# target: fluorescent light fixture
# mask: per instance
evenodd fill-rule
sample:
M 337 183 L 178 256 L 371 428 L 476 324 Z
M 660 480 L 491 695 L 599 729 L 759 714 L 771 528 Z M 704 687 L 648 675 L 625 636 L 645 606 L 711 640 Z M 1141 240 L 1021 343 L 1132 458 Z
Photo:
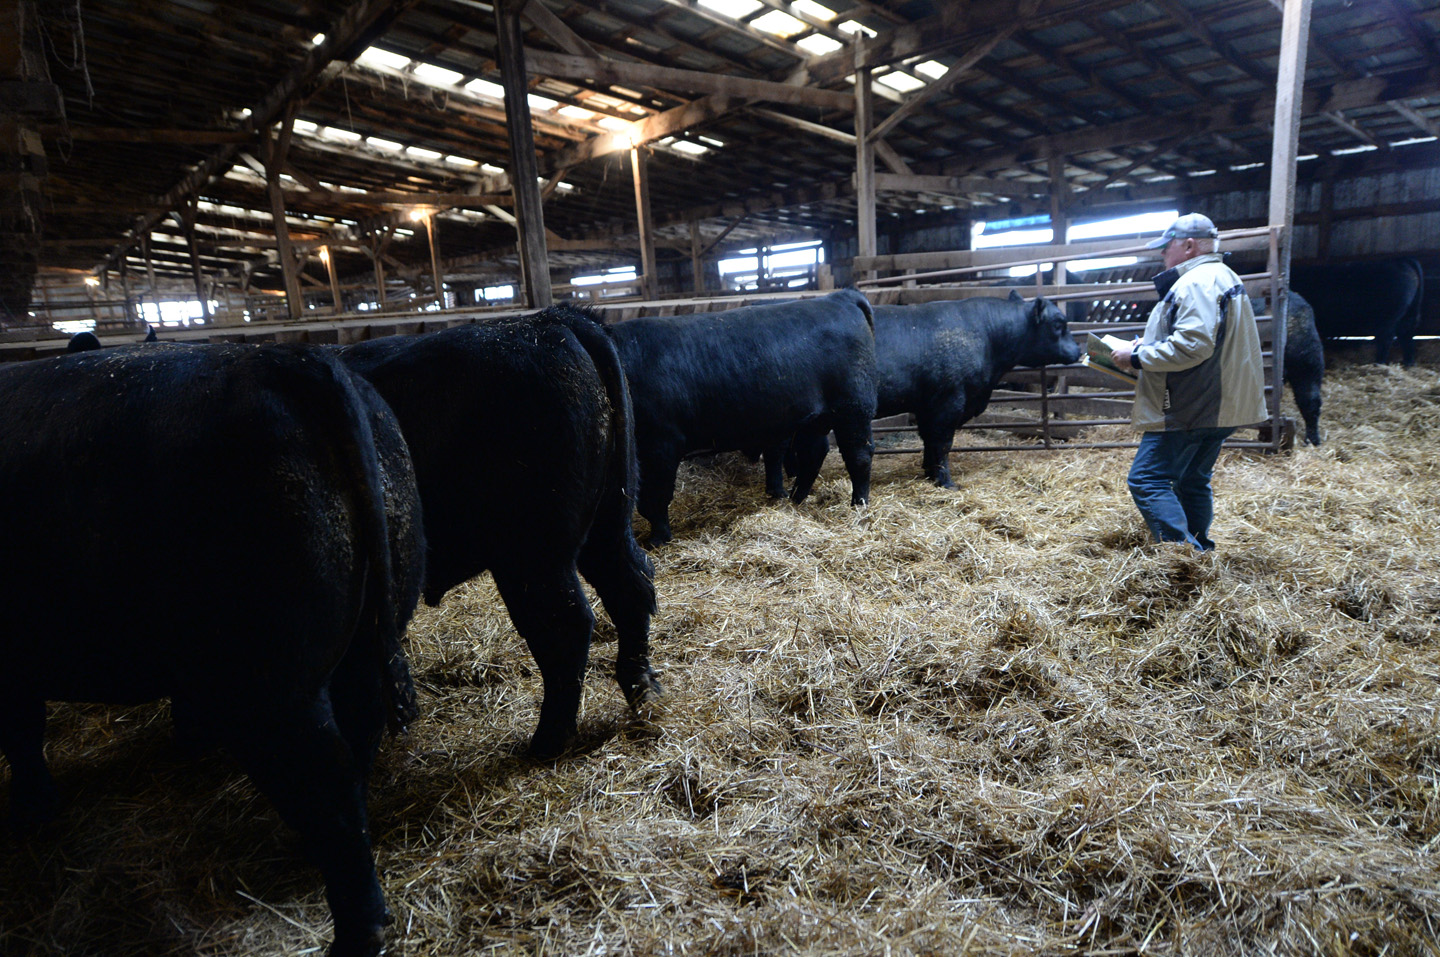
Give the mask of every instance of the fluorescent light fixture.
M 814 57 L 830 53 L 842 48 L 843 44 L 830 37 L 816 33 L 796 41 L 795 45 Z
M 1242 171 L 1261 167 L 1265 165 L 1263 162 L 1257 162 L 1233 165 L 1229 167 L 1231 171 Z
M 414 75 L 424 80 L 438 84 L 452 86 L 458 84 L 464 75 L 457 71 L 427 63 L 418 63 L 413 71 Z
M 699 5 L 738 20 L 762 8 L 763 4 L 757 0 L 699 0 Z
M 757 29 L 786 39 L 810 28 L 804 22 L 780 10 L 772 10 L 751 21 L 749 25 Z
M 791 6 L 797 12 L 811 17 L 815 19 L 828 21 L 834 19 L 837 15 L 835 11 L 813 0 L 796 0 Z
M 877 31 L 873 30 L 854 20 L 849 20 L 841 22 L 838 26 L 838 29 L 843 32 L 851 34 L 862 32 L 868 37 L 873 37 L 878 35 Z
M 502 86 L 493 82 L 482 79 L 475 79 L 465 84 L 464 89 L 474 94 L 504 100 L 504 90 Z
M 903 93 L 908 92 L 924 87 L 924 82 L 906 73 L 899 71 L 891 71 L 875 77 L 875 82 L 879 83 Z
M 358 62 L 385 67 L 397 70 L 404 69 L 411 62 L 409 57 L 372 46 L 363 51 L 357 59 Z
M 1437 138 L 1433 136 L 1422 136 L 1420 137 L 1415 137 L 1393 142 L 1390 145 L 1394 147 L 1404 146 L 1434 142 Z
M 1372 144 L 1362 144 L 1352 147 L 1337 149 L 1331 151 L 1332 155 L 1347 155 L 1377 150 L 1379 148 Z
M 403 149 L 403 144 L 397 142 L 382 138 L 371 136 L 365 140 L 369 145 L 383 150 L 392 151 L 397 151 Z
M 565 192 L 573 191 L 576 187 L 572 184 L 566 181 L 562 181 L 557 184 L 556 188 L 558 191 Z

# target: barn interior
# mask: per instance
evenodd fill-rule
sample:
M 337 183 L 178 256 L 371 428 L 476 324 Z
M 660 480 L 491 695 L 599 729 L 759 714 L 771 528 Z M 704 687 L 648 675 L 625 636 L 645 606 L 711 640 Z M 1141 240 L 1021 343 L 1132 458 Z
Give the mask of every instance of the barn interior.
M 766 499 L 757 467 L 736 454 L 685 463 L 673 507 L 676 541 L 652 551 L 658 597 L 651 642 L 665 696 L 635 713 L 615 684 L 616 629 L 599 607 L 576 749 L 553 764 L 524 757 L 539 709 L 541 678 L 491 579 L 482 575 L 416 614 L 405 640 L 423 711 L 408 733 L 386 740 L 369 783 L 370 835 L 392 921 L 384 953 L 858 957 L 1146 955 L 1434 955 L 1440 922 L 1440 342 L 1427 341 L 1412 369 L 1326 346 L 1324 444 L 1228 451 L 1215 474 L 1217 551 L 1200 556 L 1152 544 L 1125 487 L 1133 443 L 1121 397 L 1081 393 L 1058 416 L 994 422 L 959 437 L 953 491 L 921 482 L 916 455 L 877 456 L 871 505 L 856 510 L 835 456 L 802 506 Z M 1414 257 L 1432 280 L 1440 265 L 1440 0 L 0 0 L 0 361 L 59 353 L 72 330 L 93 328 L 107 345 L 143 338 L 336 342 L 443 327 L 578 298 L 616 319 L 810 294 L 858 281 L 875 299 L 966 295 L 955 275 L 1043 290 L 1148 279 L 1152 260 L 1014 276 L 1005 264 L 1136 247 L 1176 212 L 1201 210 L 1235 238 L 1225 248 L 1260 291 L 1291 267 Z M 0 955 L 323 954 L 334 936 L 323 882 L 280 817 L 226 754 L 178 748 L 167 703 L 122 707 L 58 702 L 48 708 L 46 754 L 66 804 L 50 828 L 23 841 L 0 828 Z M 147 602 L 176 600 L 164 568 L 116 568 Z M 1060 403 L 1052 369 L 1015 384 L 1013 409 Z M 1276 417 L 1295 417 L 1272 360 Z M 11 767 L 0 759 L 0 805 L 10 798 Z M 1428 301 L 1420 332 L 1440 332 Z
M 1021 2 L 710 0 L 537 0 L 492 4 L 470 0 L 130 3 L 4 1 L 4 187 L 0 194 L 0 314 L 4 338 L 43 339 L 86 326 L 125 335 L 155 324 L 282 322 L 361 313 L 538 308 L 554 297 L 647 303 L 838 286 L 854 280 L 853 257 L 969 249 L 982 236 L 1027 227 L 1062 240 L 1087 224 L 1135 214 L 1204 209 L 1225 229 L 1270 226 L 1274 173 L 1293 178 L 1293 261 L 1301 263 L 1416 255 L 1433 271 L 1440 122 L 1439 4 L 1423 0 L 1301 3 L 1307 42 L 1290 44 L 1302 87 L 1294 149 L 1272 136 L 1285 57 L 1281 0 L 1028 0 Z

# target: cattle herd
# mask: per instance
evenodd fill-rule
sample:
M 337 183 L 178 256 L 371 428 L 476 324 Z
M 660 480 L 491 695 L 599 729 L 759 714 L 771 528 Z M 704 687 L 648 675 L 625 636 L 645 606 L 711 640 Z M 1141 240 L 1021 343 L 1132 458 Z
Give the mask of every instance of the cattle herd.
M 10 765 L 9 823 L 23 833 L 53 818 L 59 796 L 41 754 L 47 700 L 129 703 L 170 697 L 178 733 L 226 747 L 303 840 L 322 873 L 334 921 L 333 957 L 378 954 L 389 917 L 374 868 L 366 817 L 367 776 L 386 727 L 401 728 L 418 713 L 401 639 L 420 598 L 435 605 L 449 589 L 488 569 L 543 678 L 543 701 L 530 753 L 548 760 L 573 740 L 594 620 L 579 579 L 591 583 L 618 633 L 616 680 L 633 708 L 662 691 L 649 662 L 649 624 L 656 607 L 653 566 L 632 532 L 633 510 L 649 520 L 652 545 L 671 539 L 668 511 L 681 458 L 700 449 L 765 455 L 768 491 L 784 495 L 781 461 L 789 461 L 795 502 L 809 494 L 834 433 L 858 505 L 869 499 L 873 417 L 913 413 L 924 444 L 923 475 L 952 488 L 947 461 L 956 428 L 983 411 L 1000 379 L 1015 367 L 1073 363 L 1081 354 L 1062 313 L 1046 299 L 990 298 L 873 308 L 861 293 L 845 289 L 825 296 L 692 316 L 636 319 L 606 327 L 590 311 L 562 305 L 528 316 L 346 346 L 140 344 L 106 350 L 88 333 L 64 356 L 0 368 L 0 595 L 9 623 L 0 634 L 0 747 Z M 1292 300 L 1286 364 L 1310 442 L 1317 443 L 1323 357 L 1314 314 L 1298 295 Z M 122 569 L 156 570 L 164 588 L 138 589 Z

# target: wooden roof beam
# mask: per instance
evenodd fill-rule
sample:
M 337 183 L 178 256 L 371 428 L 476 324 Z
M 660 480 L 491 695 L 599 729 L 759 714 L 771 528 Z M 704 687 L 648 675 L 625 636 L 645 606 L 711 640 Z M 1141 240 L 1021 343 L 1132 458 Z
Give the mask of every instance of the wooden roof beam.
M 312 48 L 252 109 L 247 129 L 258 130 L 274 122 L 292 99 L 306 95 L 338 74 L 333 64 L 357 56 L 375 34 L 384 30 L 419 0 L 357 0 L 341 16 L 322 43 Z M 136 221 L 128 237 L 120 242 L 98 266 L 102 270 L 118 262 L 119 258 L 158 222 L 231 166 L 239 144 L 226 144 L 207 157 L 164 196 L 161 204 L 166 210 L 160 214 L 150 213 Z

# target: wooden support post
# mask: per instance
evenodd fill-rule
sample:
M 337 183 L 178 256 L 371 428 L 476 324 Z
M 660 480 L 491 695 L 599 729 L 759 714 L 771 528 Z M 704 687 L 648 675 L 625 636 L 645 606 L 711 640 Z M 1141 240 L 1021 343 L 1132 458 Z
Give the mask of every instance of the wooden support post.
M 643 297 L 647 300 L 656 299 L 658 292 L 655 271 L 655 248 L 645 155 L 638 145 L 630 151 L 630 157 L 633 174 L 642 264 L 641 284 Z
M 281 266 L 289 319 L 300 319 L 303 307 L 297 264 L 286 221 L 284 197 L 280 179 L 293 130 L 295 112 L 293 108 L 287 110 L 279 132 L 271 140 L 266 133 L 265 163 L 268 193 L 276 237 L 278 259 Z
M 337 269 L 333 254 L 328 246 L 321 246 L 320 255 L 326 266 L 332 295 L 334 313 L 338 315 L 344 312 L 344 306 L 339 284 Z
M 1293 243 L 1296 162 L 1310 19 L 1313 0 L 1285 0 L 1284 5 L 1277 85 L 1271 171 L 1269 222 L 1272 234 L 1269 268 L 1272 277 L 1273 353 L 1273 372 L 1269 405 L 1272 423 L 1272 445 L 1278 450 L 1282 440 L 1278 421 L 1282 394 L 1289 280 Z
M 877 255 L 875 164 L 874 143 L 870 136 L 874 123 L 874 107 L 872 91 L 872 70 L 864 65 L 864 34 L 856 34 L 854 55 L 856 68 L 855 99 L 856 171 L 855 176 L 857 256 L 868 257 Z
M 514 196 L 522 279 L 530 308 L 544 309 L 553 303 L 553 295 L 550 280 L 536 157 L 529 104 L 519 11 L 524 4 L 515 0 L 497 0 L 495 7 L 497 42 L 505 99 L 507 128 L 512 162 L 510 175 Z
M 701 240 L 698 217 L 692 214 L 689 221 L 693 290 L 698 295 L 703 295 L 705 290 L 705 282 L 703 268 L 703 260 L 701 250 Z
M 209 300 L 205 292 L 203 275 L 196 243 L 195 225 L 198 214 L 198 198 L 191 198 L 181 206 L 178 214 L 189 257 L 196 298 L 200 304 L 203 319 L 208 322 L 210 318 Z
M 1057 152 L 1050 155 L 1049 160 L 1050 195 L 1050 214 L 1052 229 L 1052 242 L 1057 245 L 1065 245 L 1068 225 L 1067 212 L 1067 202 L 1069 195 L 1069 188 L 1064 175 L 1065 156 Z M 1053 264 L 1053 284 L 1058 286 L 1067 284 L 1067 272 L 1065 263 L 1058 261 Z
M 446 309 L 443 284 L 443 276 L 440 263 L 437 232 L 438 228 L 437 213 L 432 212 L 425 216 L 431 263 L 432 280 L 434 285 L 437 307 L 441 310 Z

